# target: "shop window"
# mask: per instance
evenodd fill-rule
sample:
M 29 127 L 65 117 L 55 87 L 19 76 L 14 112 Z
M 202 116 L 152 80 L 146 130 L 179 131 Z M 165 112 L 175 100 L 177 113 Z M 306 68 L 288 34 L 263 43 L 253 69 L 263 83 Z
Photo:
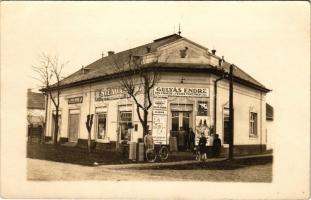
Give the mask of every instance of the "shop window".
M 130 111 L 120 111 L 119 124 L 121 139 L 122 140 L 131 140 L 131 131 L 133 127 L 132 122 L 132 112 Z
M 107 117 L 106 113 L 98 113 L 97 116 L 97 139 L 103 139 L 105 138 L 107 133 L 106 134 L 107 128 Z
M 254 112 L 250 112 L 250 123 L 249 121 L 250 127 L 250 131 L 249 129 L 250 133 L 250 136 L 253 137 L 257 137 L 257 113 Z
M 208 109 L 209 105 L 208 101 L 198 101 L 197 106 L 198 106 L 197 109 L 198 113 L 197 111 L 197 116 L 207 116 L 208 114 Z

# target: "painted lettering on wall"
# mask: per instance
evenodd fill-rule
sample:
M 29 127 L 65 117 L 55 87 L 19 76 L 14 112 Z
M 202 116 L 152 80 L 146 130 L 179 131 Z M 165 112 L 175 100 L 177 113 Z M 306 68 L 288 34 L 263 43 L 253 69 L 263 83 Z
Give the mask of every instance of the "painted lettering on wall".
M 95 101 L 100 101 L 116 99 L 126 98 L 129 97 L 127 93 L 121 88 L 107 88 L 103 89 L 99 89 L 95 91 Z
M 163 98 L 154 98 L 153 101 L 153 124 L 152 133 L 155 145 L 156 144 L 166 144 L 168 143 L 167 132 L 166 133 L 167 126 L 166 128 L 167 122 L 167 99 Z
M 164 96 L 184 96 L 201 97 L 209 97 L 209 88 L 194 88 L 176 87 L 162 87 L 158 86 L 154 88 L 154 95 L 159 97 Z

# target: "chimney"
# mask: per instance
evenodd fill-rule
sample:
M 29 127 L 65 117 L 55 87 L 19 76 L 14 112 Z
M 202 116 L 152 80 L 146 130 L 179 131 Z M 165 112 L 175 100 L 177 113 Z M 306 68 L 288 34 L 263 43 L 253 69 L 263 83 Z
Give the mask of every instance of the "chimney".
M 221 59 L 219 59 L 219 66 L 222 66 L 224 62 L 224 57 L 223 55 Z
M 113 51 L 108 51 L 108 56 L 114 55 L 116 53 Z
M 213 50 L 211 50 L 213 55 L 215 55 L 216 51 L 214 48 Z

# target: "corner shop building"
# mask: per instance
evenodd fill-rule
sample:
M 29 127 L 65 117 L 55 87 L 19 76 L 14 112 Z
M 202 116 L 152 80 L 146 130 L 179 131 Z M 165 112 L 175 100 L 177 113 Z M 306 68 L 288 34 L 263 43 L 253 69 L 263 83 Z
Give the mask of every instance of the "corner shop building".
M 127 58 L 131 55 L 140 57 L 144 66 L 149 69 L 155 69 L 160 73 L 161 79 L 153 89 L 152 94 L 153 105 L 149 110 L 148 125 L 157 143 L 168 144 L 170 136 L 179 137 L 181 130 L 192 128 L 197 136 L 203 131 L 208 138 L 208 146 L 212 141 L 210 127 L 215 126 L 224 148 L 228 148 L 229 98 L 229 83 L 227 79 L 217 80 L 217 87 L 215 81 L 221 77 L 223 71 L 228 72 L 230 64 L 217 56 L 215 52 L 204 47 L 177 34 L 173 34 L 162 38 L 157 39 L 150 43 L 128 50 L 117 53 L 109 52 L 108 55 L 75 72 L 61 81 L 59 139 L 61 143 L 71 143 L 80 146 L 86 146 L 88 134 L 85 123 L 88 114 L 94 114 L 94 121 L 91 133 L 93 142 L 97 148 L 112 148 L 118 143 L 126 141 L 138 142 L 143 136 L 143 129 L 137 115 L 135 102 L 120 88 L 118 78 L 114 72 L 111 59 L 116 60 Z M 234 72 L 234 142 L 236 154 L 244 154 L 265 151 L 267 142 L 266 129 L 266 107 L 265 96 L 270 90 L 236 66 Z M 48 103 L 47 138 L 53 138 L 54 122 L 52 114 L 56 111 L 50 97 Z M 139 102 L 143 102 L 143 95 L 138 95 Z

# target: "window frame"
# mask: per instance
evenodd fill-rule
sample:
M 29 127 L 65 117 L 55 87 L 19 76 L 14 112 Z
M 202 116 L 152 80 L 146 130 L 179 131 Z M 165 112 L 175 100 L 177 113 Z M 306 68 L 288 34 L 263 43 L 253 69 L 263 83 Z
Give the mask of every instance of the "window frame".
M 207 98 L 207 100 L 198 100 L 197 103 L 196 107 L 197 111 L 196 109 L 197 113 L 197 116 L 210 116 L 210 102 Z M 202 112 L 200 106 L 201 103 L 206 103 L 207 105 L 207 109 L 206 111 L 203 110 Z M 205 115 L 204 111 L 205 112 L 207 113 Z
M 131 128 L 127 128 L 129 129 L 127 130 L 135 128 L 133 126 L 133 114 L 132 110 L 120 110 L 119 108 L 118 119 L 118 127 L 119 131 L 118 129 L 120 136 L 120 142 L 125 141 L 129 142 L 133 140 L 132 139 L 133 130 L 130 131 L 130 134 L 128 139 L 122 139 L 121 126 L 119 125 L 124 124 L 128 125 L 131 124 L 132 126 Z M 121 115 L 123 114 L 130 114 L 131 118 L 130 120 L 121 120 Z
M 107 119 L 108 117 L 107 112 L 99 112 L 97 113 L 96 114 L 96 131 L 95 129 L 96 136 L 96 140 L 99 141 L 104 141 L 107 136 L 108 129 L 107 124 L 108 120 Z M 103 138 L 99 138 L 99 116 L 101 115 L 105 115 L 105 132 L 103 136 Z
M 249 137 L 253 138 L 257 138 L 258 136 L 258 113 L 256 112 L 251 111 L 249 115 Z

